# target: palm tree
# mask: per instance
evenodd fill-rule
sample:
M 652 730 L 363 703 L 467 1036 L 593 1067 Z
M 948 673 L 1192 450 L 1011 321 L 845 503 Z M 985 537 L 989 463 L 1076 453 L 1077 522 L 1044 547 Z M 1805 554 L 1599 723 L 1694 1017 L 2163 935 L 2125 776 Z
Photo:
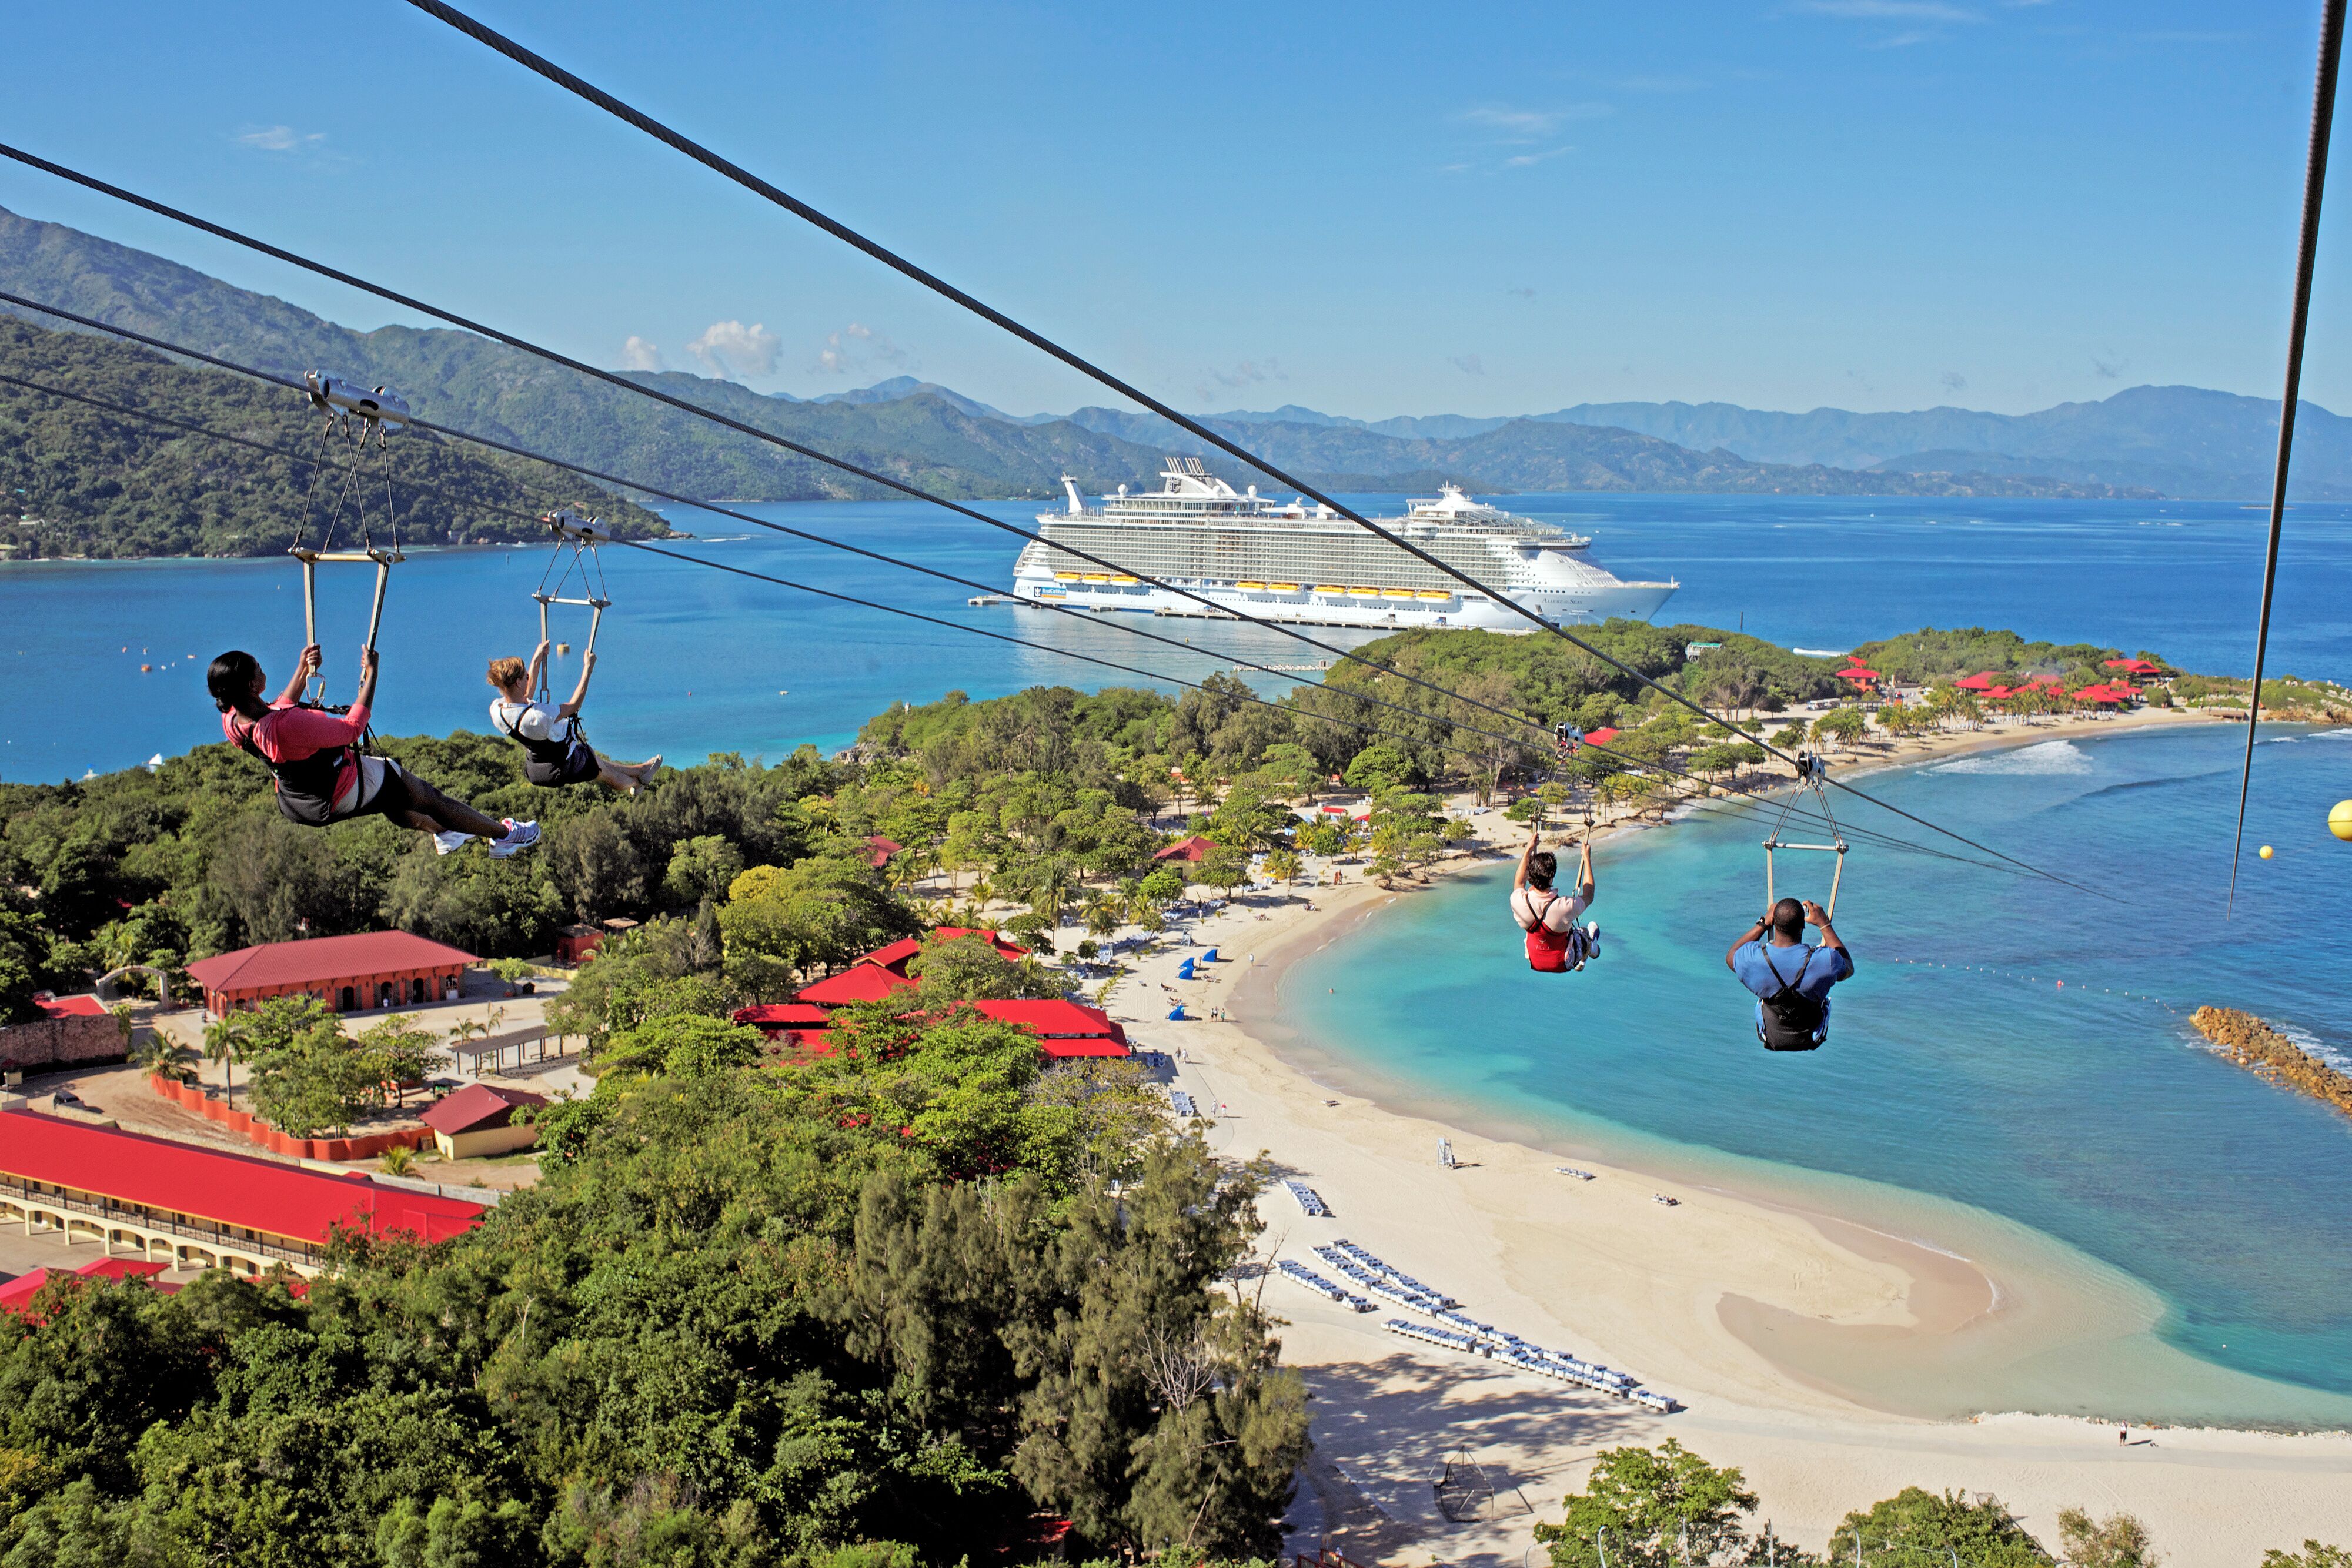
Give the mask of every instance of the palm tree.
M 223 1063 L 227 1103 L 234 1106 L 234 1064 L 245 1059 L 251 1032 L 251 1020 L 243 1014 L 231 1014 L 207 1026 L 205 1030 L 204 1054 L 206 1061 Z
M 1081 914 L 1085 927 L 1092 937 L 1106 938 L 1114 934 L 1121 922 L 1117 899 L 1108 892 L 1097 892 L 1087 902 Z

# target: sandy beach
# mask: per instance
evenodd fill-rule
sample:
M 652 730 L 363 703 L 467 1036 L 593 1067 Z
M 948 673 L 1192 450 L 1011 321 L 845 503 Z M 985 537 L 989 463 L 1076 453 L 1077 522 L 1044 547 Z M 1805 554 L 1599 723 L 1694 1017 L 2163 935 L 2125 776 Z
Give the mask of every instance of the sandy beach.
M 1148 955 L 1108 1002 L 1142 1048 L 1165 1051 L 1210 1124 L 1211 1146 L 1237 1158 L 1259 1155 L 1313 1186 L 1335 1214 L 1310 1219 L 1277 1187 L 1264 1198 L 1264 1255 L 1322 1267 L 1310 1248 L 1343 1236 L 1461 1299 L 1471 1316 L 1628 1372 L 1686 1406 L 1669 1416 L 1383 1332 L 1393 1306 L 1360 1315 L 1273 1276 L 1262 1287 L 1314 1395 L 1316 1458 L 1291 1516 L 1296 1550 L 1330 1544 L 1367 1562 L 1517 1564 L 1599 1448 L 1675 1437 L 1715 1463 L 1738 1465 L 1781 1536 L 1818 1550 L 1843 1514 L 1909 1486 L 1996 1493 L 2048 1544 L 2061 1507 L 2138 1514 L 2174 1564 L 2257 1564 L 2265 1547 L 2352 1539 L 2352 1436 L 2151 1427 L 2022 1413 L 1928 1419 L 1859 1391 L 1915 1377 L 1929 1407 L 1956 1368 L 2078 1354 L 2154 1320 L 2155 1302 L 2121 1278 L 2076 1277 L 2021 1241 L 1955 1214 L 1951 1226 L 1903 1237 L 1770 1189 L 1691 1182 L 1446 1123 L 1403 1092 L 1319 1082 L 1275 1015 L 1289 966 L 1412 891 L 1349 878 L 1287 903 L 1270 894 L 1226 905 L 1190 931 L 1226 960 L 1180 984 L 1181 945 Z M 1841 773 L 1979 749 L 2205 721 L 2162 711 L 2126 718 L 2002 726 L 1832 758 Z M 1454 1523 L 1439 1511 L 1430 1482 L 1446 1460 L 1468 1458 L 1494 1486 L 1493 1518 Z M 1450 861 L 1436 876 L 1489 865 L 1524 830 L 1492 812 L 1475 818 L 1487 852 Z M 2176 1352 L 2167 1378 L 2239 1377 Z M 1171 992 L 1188 1004 L 1199 1022 L 1166 1019 Z M 1461 1168 L 1438 1166 L 1438 1139 L 1449 1139 Z M 1558 1173 L 1563 1164 L 1593 1173 L 1588 1183 Z

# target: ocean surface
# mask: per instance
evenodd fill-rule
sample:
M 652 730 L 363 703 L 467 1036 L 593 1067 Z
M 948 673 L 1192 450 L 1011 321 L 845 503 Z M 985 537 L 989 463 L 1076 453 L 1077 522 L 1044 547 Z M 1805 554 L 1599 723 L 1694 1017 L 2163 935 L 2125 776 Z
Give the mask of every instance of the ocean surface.
M 1622 576 L 1681 581 L 1660 619 L 1742 629 L 1788 645 L 1824 651 L 1927 625 L 2008 627 L 2026 635 L 2153 649 L 2189 669 L 2250 668 L 2265 514 L 2231 504 L 1580 496 L 1507 497 L 1513 509 L 1592 535 L 1594 558 Z M 735 519 L 674 509 L 673 523 L 699 536 L 684 554 L 940 617 L 935 626 L 618 547 L 604 550 L 609 596 L 588 731 L 609 752 L 693 761 L 714 750 L 780 757 L 803 742 L 834 748 L 893 701 L 928 702 L 952 688 L 986 697 L 1045 681 L 1092 686 L 1146 679 L 1063 655 L 1076 653 L 1193 680 L 1240 657 L 1273 665 L 1313 664 L 1330 655 L 1270 631 L 1184 620 L 1105 618 L 1193 644 L 1196 654 L 1062 615 L 966 606 L 969 591 L 756 530 Z M 225 647 L 247 647 L 279 676 L 303 641 L 297 567 L 271 560 L 0 563 L 0 779 L 57 779 L 136 764 L 215 737 L 217 721 L 201 686 L 205 664 Z M 394 734 L 486 727 L 488 658 L 528 652 L 538 624 L 530 595 L 551 561 L 544 549 L 419 551 L 396 570 L 385 613 L 377 728 Z M 2273 671 L 2352 675 L 2352 507 L 2296 507 L 2289 515 L 2273 644 Z M 914 502 L 750 506 L 749 512 L 999 586 L 1008 583 L 1019 538 Z M 331 696 L 350 695 L 371 573 L 349 568 L 322 573 L 321 616 Z M 982 509 L 1025 525 L 1036 504 L 1000 503 Z M 1343 648 L 1369 634 L 1310 627 L 1307 634 Z M 583 612 L 556 630 L 579 651 Z M 1364 507 L 1393 512 L 1401 497 L 1356 497 Z M 971 634 L 987 631 L 1046 645 L 1034 650 Z M 1269 693 L 1286 682 L 1258 674 L 1251 682 Z
M 2277 859 L 2249 862 L 2234 919 L 2221 919 L 2238 730 L 2217 728 L 2070 741 L 1880 776 L 1874 792 L 2102 890 L 2106 898 L 1865 844 L 1853 855 L 1839 914 L 1863 971 L 1840 990 L 1832 1046 L 1810 1057 L 1768 1057 L 1719 954 L 1763 897 L 1755 824 L 1711 817 L 1603 850 L 1604 958 L 1579 977 L 1533 977 L 1499 919 L 1499 875 L 1407 899 L 1293 972 L 1291 1023 L 1334 1062 L 1470 1114 L 1694 1169 L 1822 1184 L 1879 1214 L 1979 1214 L 2158 1303 L 2155 1341 L 2246 1379 L 2189 1394 L 2151 1380 L 2161 1360 L 2122 1346 L 2097 1367 L 1968 1396 L 1979 1402 L 2252 1422 L 2352 1425 L 2352 1121 L 2268 1085 L 2202 1050 L 2185 1018 L 2200 1002 L 2251 1009 L 2352 1060 L 2344 935 L 2352 917 L 2352 850 L 2325 833 L 2326 805 L 2352 794 L 2352 735 L 2283 730 L 2261 752 L 2249 841 L 2276 844 Z M 1740 628 L 1785 644 L 1824 651 L 1921 626 L 1979 625 L 2154 651 L 2189 669 L 2243 672 L 2258 600 L 2263 513 L 2229 504 L 1580 496 L 1511 497 L 1512 508 L 1594 535 L 1594 557 L 1621 574 L 1682 581 L 1661 619 Z M 607 751 L 673 758 L 837 747 L 889 703 L 1142 679 L 1066 657 L 1082 653 L 1195 679 L 1240 657 L 1301 664 L 1327 656 L 1271 632 L 1180 620 L 1139 622 L 1189 647 L 1155 647 L 1103 622 L 964 604 L 966 592 L 703 514 L 677 513 L 689 557 L 913 608 L 949 623 L 929 625 L 624 549 L 604 552 L 611 597 L 588 729 Z M 0 779 L 57 779 L 131 765 L 217 737 L 202 669 L 221 648 L 248 646 L 280 677 L 302 641 L 297 570 L 287 561 L 0 564 Z M 485 660 L 530 648 L 543 549 L 421 551 L 397 570 L 386 616 L 377 727 L 395 734 L 485 727 Z M 2352 677 L 2352 507 L 2298 507 L 2289 516 L 2273 643 L 2273 671 Z M 908 502 L 755 507 L 757 514 L 1003 585 L 1020 541 Z M 321 594 L 332 694 L 348 695 L 365 612 L 363 572 Z M 1345 647 L 1366 634 L 1310 631 Z
M 1687 1178 L 1755 1185 L 1914 1237 L 1949 1237 L 1948 1207 L 1902 1198 L 1937 1198 L 2001 1218 L 2063 1245 L 2039 1249 L 2038 1265 L 2136 1283 L 2154 1293 L 2157 1344 L 2096 1346 L 2070 1364 L 1984 1367 L 1944 1379 L 1956 1412 L 2047 1408 L 2179 1421 L 2341 1426 L 2352 1421 L 2352 1397 L 2307 1397 L 2273 1385 L 2203 1378 L 2168 1387 L 2160 1347 L 2322 1396 L 2352 1396 L 2352 1117 L 2269 1084 L 2213 1053 L 2188 1024 L 2200 1003 L 2243 1008 L 2284 1026 L 2306 1048 L 2352 1070 L 2344 969 L 2352 851 L 2324 826 L 2334 800 L 2352 795 L 2352 729 L 2284 728 L 2259 747 L 2249 852 L 2235 913 L 2224 921 L 2241 730 L 2234 726 L 2053 740 L 1858 780 L 1871 794 L 2070 877 L 2102 894 L 1860 843 L 1848 857 L 1836 924 L 1857 957 L 1857 975 L 1834 991 L 1831 1040 L 1811 1054 L 1769 1054 L 1756 1042 L 1752 999 L 1723 968 L 1727 944 L 1763 905 L 1761 827 L 1736 813 L 1689 818 L 1598 850 L 1602 956 L 1579 976 L 1536 976 L 1507 922 L 1502 867 L 1388 904 L 1361 928 L 1302 960 L 1282 982 L 1282 1019 L 1308 1046 L 1307 1065 L 1551 1147 L 1591 1149 Z M 1783 855 L 1780 890 L 1825 897 L 1828 858 Z M 1866 805 L 1837 806 L 1841 818 L 1925 836 Z

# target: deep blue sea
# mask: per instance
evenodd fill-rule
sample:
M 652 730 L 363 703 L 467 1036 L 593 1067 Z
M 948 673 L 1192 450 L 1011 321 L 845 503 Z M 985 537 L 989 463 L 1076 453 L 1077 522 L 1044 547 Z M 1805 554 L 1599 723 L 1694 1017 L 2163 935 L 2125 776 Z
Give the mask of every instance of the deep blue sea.
M 1954 1203 L 2024 1226 L 2156 1294 L 2162 1341 L 2208 1363 L 2318 1391 L 2352 1396 L 2352 1120 L 2273 1088 L 2200 1049 L 2184 1016 L 2201 1002 L 2254 1009 L 2352 1059 L 2346 932 L 2352 920 L 2352 851 L 2325 832 L 2326 805 L 2352 794 L 2352 736 L 2286 730 L 2262 748 L 2249 841 L 2277 845 L 2274 861 L 2250 861 L 2234 919 L 2221 919 L 2237 729 L 2090 738 L 1878 776 L 1873 792 L 2095 886 L 2105 898 L 1950 862 L 1864 848 L 1851 861 L 1839 920 L 1863 967 L 1839 995 L 1832 1046 L 1809 1058 L 1767 1057 L 1719 955 L 1763 896 L 1754 825 L 1712 818 L 1603 850 L 1604 960 L 1573 979 L 1532 976 L 1495 927 L 1498 888 L 1473 881 L 1406 900 L 1294 971 L 1292 1023 L 1370 1075 L 1539 1130 L 1696 1159 L 1707 1155 Z M 2264 514 L 2231 504 L 1515 497 L 1512 507 L 1593 534 L 1595 558 L 1622 574 L 1682 580 L 1662 619 L 1734 626 L 1791 646 L 1827 650 L 1916 627 L 1976 624 L 2154 651 L 2186 668 L 2242 672 L 2250 663 Z M 834 747 L 887 704 L 1061 682 L 1092 687 L 1133 676 L 616 549 L 604 564 L 612 597 L 589 729 L 606 750 L 690 761 L 716 749 L 779 756 L 805 741 Z M 279 675 L 301 642 L 295 568 L 265 561 L 0 565 L 0 779 L 52 779 L 127 766 L 216 737 L 202 667 L 222 647 L 249 646 Z M 483 727 L 487 657 L 529 651 L 541 550 L 422 552 L 398 569 L 386 620 L 378 727 L 396 734 Z M 1240 655 L 1282 664 L 1320 657 L 1273 633 L 1188 621 L 1142 622 L 1198 650 L 1180 656 L 1097 622 L 963 604 L 964 592 L 711 517 L 677 515 L 691 556 L 901 603 L 953 623 L 1195 677 Z M 2352 677 L 2352 508 L 2302 507 L 2289 513 L 2272 669 Z M 908 503 L 759 507 L 759 513 L 1002 584 L 1020 541 Z M 364 603 L 357 580 L 325 595 L 332 692 L 347 694 Z M 2144 1412 L 2246 1420 L 2320 1418 L 2317 1407 L 2171 1406 L 2145 1388 Z

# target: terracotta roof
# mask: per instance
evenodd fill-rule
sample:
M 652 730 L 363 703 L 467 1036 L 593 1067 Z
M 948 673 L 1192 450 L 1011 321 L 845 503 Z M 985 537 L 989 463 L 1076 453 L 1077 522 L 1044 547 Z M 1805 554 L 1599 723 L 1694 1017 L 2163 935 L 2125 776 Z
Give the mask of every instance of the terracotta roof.
M 912 987 L 916 982 L 893 970 L 870 962 L 863 961 L 802 989 L 797 995 L 798 1000 L 831 1008 L 856 1001 L 877 1000 L 898 989 Z
M 241 949 L 189 964 L 187 971 L 209 990 L 225 991 L 282 986 L 299 986 L 390 972 L 470 965 L 478 959 L 457 948 L 405 932 L 388 931 L 274 943 Z
M 906 974 L 906 963 L 934 940 L 948 941 L 974 936 L 984 937 L 999 955 L 1013 961 L 1027 956 L 1029 950 L 1003 939 L 995 930 L 941 926 L 934 930 L 929 938 L 906 937 L 865 955 L 859 961 L 881 966 L 901 975 Z
M 1110 1019 L 1104 1010 L 1063 999 L 1033 999 L 980 1000 L 971 1005 L 989 1018 L 1026 1027 L 1048 1041 L 1099 1040 L 1114 1042 L 1123 1055 L 1127 1041 L 1123 1027 Z
M 335 1223 L 348 1220 L 377 1234 L 408 1230 L 436 1241 L 471 1228 L 485 1212 L 483 1206 L 376 1184 L 362 1176 L 333 1176 L 276 1161 L 215 1151 L 156 1137 L 96 1127 L 26 1112 L 0 1112 L 0 1169 L 21 1178 L 77 1188 L 126 1202 L 322 1245 Z
M 175 1292 L 182 1287 L 175 1283 L 156 1281 L 152 1277 L 167 1270 L 167 1264 L 128 1258 L 108 1258 L 95 1260 L 70 1272 L 72 1277 L 99 1281 L 130 1277 L 146 1280 L 166 1294 Z M 61 1277 L 58 1271 L 45 1268 L 37 1268 L 0 1286 L 0 1309 L 22 1314 L 34 1296 L 52 1280 Z
M 499 1088 L 478 1082 L 467 1085 L 443 1098 L 422 1113 L 420 1120 L 437 1132 L 452 1135 L 508 1125 L 514 1109 L 522 1106 L 543 1106 L 549 1103 L 545 1096 L 523 1091 Z
M 1166 860 L 1178 859 L 1196 862 L 1203 860 L 1208 852 L 1216 847 L 1213 841 L 1196 834 L 1154 852 L 1153 860 Z
M 831 1016 L 828 1009 L 821 1006 L 795 1002 L 792 1003 L 753 1005 L 736 1009 L 731 1016 L 733 1022 L 768 1029 L 791 1029 L 812 1027 L 821 1030 L 828 1024 Z

